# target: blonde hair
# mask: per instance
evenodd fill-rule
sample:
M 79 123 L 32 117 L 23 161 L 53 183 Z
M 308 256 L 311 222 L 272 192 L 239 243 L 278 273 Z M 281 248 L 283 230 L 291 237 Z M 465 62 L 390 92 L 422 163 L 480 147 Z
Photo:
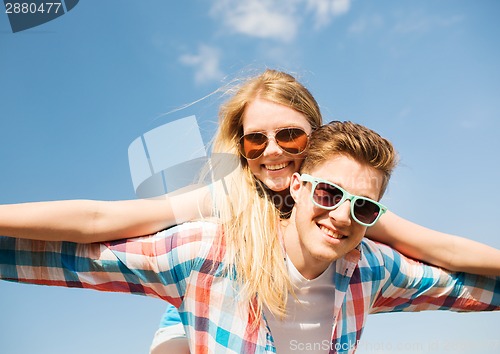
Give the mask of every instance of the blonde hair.
M 261 315 L 264 304 L 275 315 L 281 317 L 285 315 L 288 292 L 292 290 L 284 260 L 284 255 L 280 238 L 278 225 L 280 214 L 271 199 L 273 193 L 252 174 L 245 159 L 238 152 L 237 145 L 243 133 L 243 117 L 247 106 L 257 98 L 283 105 L 303 114 L 314 130 L 322 124 L 320 109 L 312 94 L 292 76 L 286 73 L 274 70 L 266 70 L 261 74 L 244 81 L 235 94 L 221 106 L 219 113 L 219 128 L 214 141 L 213 153 L 227 153 L 239 160 L 239 165 L 214 188 L 214 205 L 217 215 L 221 220 L 224 231 L 225 257 L 224 262 L 227 272 L 234 274 L 240 287 L 240 296 L 249 303 L 253 325 L 258 325 L 261 319 Z
M 397 154 L 391 142 L 384 138 L 374 131 L 361 125 L 347 121 L 345 122 L 333 121 L 314 131 L 310 136 L 308 153 L 301 167 L 301 172 L 309 173 L 316 167 L 330 159 L 335 155 L 343 155 L 351 158 L 359 162 L 370 166 L 377 170 L 382 172 L 384 178 L 380 190 L 380 196 L 381 198 L 386 188 L 393 170 L 397 164 L 398 158 Z
M 219 129 L 215 139 L 215 144 L 214 149 L 220 152 L 232 152 L 237 153 L 237 145 L 241 136 L 243 135 L 243 117 L 247 106 L 256 99 L 259 98 L 291 108 L 298 112 L 303 114 L 311 126 L 313 130 L 322 125 L 322 120 L 319 106 L 309 90 L 300 83 L 291 75 L 280 71 L 272 70 L 268 69 L 261 74 L 245 81 L 231 98 L 221 105 L 219 112 Z M 240 157 L 241 164 L 245 167 L 247 164 L 246 158 Z

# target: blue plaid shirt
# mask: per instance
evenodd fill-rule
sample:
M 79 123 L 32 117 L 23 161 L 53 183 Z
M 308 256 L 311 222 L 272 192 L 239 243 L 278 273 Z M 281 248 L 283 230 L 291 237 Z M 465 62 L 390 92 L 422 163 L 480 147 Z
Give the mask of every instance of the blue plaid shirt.
M 164 299 L 177 307 L 188 337 L 192 353 L 275 353 L 271 332 L 263 319 L 258 329 L 251 326 L 253 319 L 246 303 L 239 301 L 237 284 L 223 270 L 224 247 L 218 247 L 219 227 L 210 223 L 187 223 L 152 236 L 97 244 L 78 244 L 66 242 L 46 242 L 0 237 L 0 278 L 5 280 L 55 286 L 88 288 L 103 291 L 132 293 Z M 410 260 L 388 247 L 365 239 L 360 246 L 336 262 L 336 271 L 332 280 L 335 286 L 332 339 L 327 351 L 331 353 L 354 353 L 369 313 L 433 310 L 476 311 L 498 311 L 500 304 L 500 287 L 499 278 L 448 272 Z

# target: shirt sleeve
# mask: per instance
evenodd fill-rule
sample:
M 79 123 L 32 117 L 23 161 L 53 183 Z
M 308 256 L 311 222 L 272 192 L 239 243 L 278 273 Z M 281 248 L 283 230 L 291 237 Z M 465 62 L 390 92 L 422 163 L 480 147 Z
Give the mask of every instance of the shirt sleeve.
M 462 312 L 475 311 L 498 311 L 500 307 L 500 277 L 492 277 L 463 273 L 452 273 L 437 267 L 431 266 L 409 259 L 391 248 L 384 245 L 369 245 L 365 251 L 368 263 L 379 265 L 372 268 L 373 274 L 378 274 L 371 280 L 373 297 L 374 301 L 370 313 L 407 311 L 412 312 L 427 310 L 448 310 Z
M 197 261 L 202 233 L 199 227 L 182 226 L 167 230 L 151 236 L 122 240 L 106 243 L 82 244 L 67 242 L 50 242 L 0 237 L 0 279 L 10 281 L 43 285 L 94 289 L 100 291 L 130 293 L 161 298 L 179 307 L 185 288 L 185 283 Z
M 181 323 L 181 320 L 179 314 L 177 310 L 174 306 L 170 305 L 168 305 L 166 309 L 166 310 L 162 316 L 159 327 L 162 328 L 172 326 Z

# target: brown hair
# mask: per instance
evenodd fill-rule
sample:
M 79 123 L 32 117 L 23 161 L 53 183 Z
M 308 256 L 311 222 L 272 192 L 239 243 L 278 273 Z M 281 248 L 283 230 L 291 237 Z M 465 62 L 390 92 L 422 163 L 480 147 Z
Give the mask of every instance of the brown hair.
M 301 167 L 301 172 L 309 172 L 332 157 L 332 155 L 338 154 L 347 156 L 357 161 L 368 165 L 383 173 L 384 178 L 381 190 L 380 197 L 382 196 L 386 188 L 393 170 L 397 164 L 398 156 L 391 142 L 384 138 L 374 131 L 361 125 L 347 121 L 346 122 L 334 121 L 323 126 L 312 133 L 310 137 L 308 152 L 306 157 Z

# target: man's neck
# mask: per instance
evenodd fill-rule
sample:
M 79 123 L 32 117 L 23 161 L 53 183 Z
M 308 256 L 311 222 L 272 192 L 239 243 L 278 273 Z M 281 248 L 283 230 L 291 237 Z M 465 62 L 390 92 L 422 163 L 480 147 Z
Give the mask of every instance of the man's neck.
M 296 209 L 294 209 L 290 218 L 290 219 L 281 221 L 282 232 L 284 240 L 283 239 L 286 254 L 287 254 L 290 260 L 303 277 L 310 280 L 315 279 L 325 271 L 331 263 L 322 261 L 314 258 L 304 250 L 299 239 L 297 229 L 294 221 Z

